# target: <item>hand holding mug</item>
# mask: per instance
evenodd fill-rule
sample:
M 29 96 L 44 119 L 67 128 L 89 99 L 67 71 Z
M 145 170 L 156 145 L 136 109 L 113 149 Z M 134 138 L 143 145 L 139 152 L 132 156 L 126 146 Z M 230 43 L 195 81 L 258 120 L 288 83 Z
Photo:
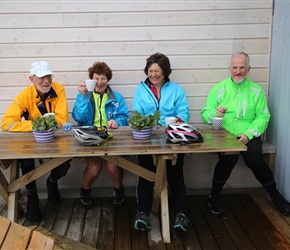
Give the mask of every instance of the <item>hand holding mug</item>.
M 78 89 L 79 93 L 84 95 L 88 90 L 87 90 L 85 81 L 81 81 L 78 85 Z
M 222 117 L 224 117 L 224 115 L 226 112 L 228 108 L 224 108 L 220 105 L 219 104 L 216 110 L 217 116 Z

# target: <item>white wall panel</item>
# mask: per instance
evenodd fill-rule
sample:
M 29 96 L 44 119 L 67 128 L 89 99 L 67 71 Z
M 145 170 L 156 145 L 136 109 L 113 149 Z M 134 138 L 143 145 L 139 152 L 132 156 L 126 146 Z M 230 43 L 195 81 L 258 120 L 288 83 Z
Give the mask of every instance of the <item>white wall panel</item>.
M 98 1 L 98 5 L 92 1 L 75 1 L 63 0 L 46 2 L 36 0 L 32 1 L 0 1 L 0 122 L 8 106 L 16 95 L 29 84 L 28 77 L 30 64 L 36 60 L 48 60 L 54 72 L 54 80 L 63 84 L 66 89 L 70 115 L 77 92 L 76 86 L 80 80 L 87 78 L 87 69 L 96 61 L 106 61 L 113 71 L 113 78 L 110 83 L 113 88 L 123 94 L 130 110 L 135 87 L 145 78 L 143 70 L 148 56 L 157 52 L 162 52 L 170 58 L 173 71 L 170 78 L 180 84 L 187 92 L 191 115 L 190 122 L 197 126 L 202 123 L 200 111 L 204 104 L 208 91 L 218 82 L 229 76 L 228 68 L 231 53 L 243 50 L 251 55 L 251 67 L 250 78 L 260 84 L 268 93 L 268 72 L 271 23 L 272 0 L 260 1 L 242 1 L 238 0 L 226 1 L 215 0 L 209 1 L 165 1 L 161 0 L 153 1 Z M 209 188 L 213 166 L 212 159 L 216 156 L 204 155 L 197 158 L 204 170 L 192 168 L 192 155 L 184 168 L 190 173 L 186 181 L 188 188 Z M 257 182 L 252 180 L 244 169 L 238 169 L 243 175 L 235 175 L 234 179 L 229 180 L 228 187 L 257 186 Z M 101 179 L 93 185 L 100 186 L 111 183 L 107 174 L 102 172 Z M 134 181 L 126 175 L 125 184 L 134 185 L 136 177 Z M 70 173 L 73 177 L 79 170 L 80 174 L 83 168 L 74 169 Z M 63 185 L 69 186 L 74 182 L 62 179 Z M 83 162 L 74 161 L 75 165 L 85 166 Z
M 289 82 L 290 76 L 290 30 L 290 1 L 275 1 L 273 28 L 271 59 L 270 84 L 269 87 L 269 106 L 271 110 L 271 115 L 272 115 L 267 135 L 268 140 L 272 142 L 277 148 L 275 175 L 279 190 L 283 193 L 288 200 L 290 200 L 290 156 L 289 152 L 290 144 L 290 112 L 289 114 L 290 100 L 289 96 L 290 90 L 290 86 Z

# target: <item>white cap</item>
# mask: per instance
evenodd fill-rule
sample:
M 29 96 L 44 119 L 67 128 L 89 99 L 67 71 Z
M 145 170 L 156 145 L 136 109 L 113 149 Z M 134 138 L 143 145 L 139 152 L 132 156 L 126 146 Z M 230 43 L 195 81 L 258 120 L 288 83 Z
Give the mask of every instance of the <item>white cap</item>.
M 47 75 L 51 75 L 54 73 L 51 70 L 50 65 L 45 61 L 36 61 L 31 64 L 30 71 L 30 75 L 36 75 L 38 77 L 42 77 Z

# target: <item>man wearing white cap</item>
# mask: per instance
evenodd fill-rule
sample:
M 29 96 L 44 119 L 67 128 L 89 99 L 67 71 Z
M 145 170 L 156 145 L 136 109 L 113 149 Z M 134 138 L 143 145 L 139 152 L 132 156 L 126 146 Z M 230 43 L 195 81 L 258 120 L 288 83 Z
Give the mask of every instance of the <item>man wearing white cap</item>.
M 29 80 L 32 84 L 19 93 L 8 108 L 2 120 L 2 130 L 9 132 L 27 132 L 32 131 L 32 120 L 38 116 L 42 116 L 46 113 L 54 113 L 57 123 L 61 126 L 68 121 L 68 110 L 65 91 L 64 87 L 58 83 L 52 81 L 52 77 L 53 73 L 49 64 L 45 61 L 37 61 L 31 64 Z M 68 161 L 53 169 L 46 182 L 48 195 L 48 201 L 53 204 L 59 203 L 60 199 L 60 194 L 58 188 L 57 182 L 61 177 L 65 176 L 71 164 Z M 26 218 L 32 222 L 38 222 L 41 218 L 37 189 L 35 181 L 33 181 L 26 185 L 27 193 L 27 207 Z M 23 175 L 29 172 L 35 168 L 34 159 L 23 159 L 21 162 L 21 169 Z

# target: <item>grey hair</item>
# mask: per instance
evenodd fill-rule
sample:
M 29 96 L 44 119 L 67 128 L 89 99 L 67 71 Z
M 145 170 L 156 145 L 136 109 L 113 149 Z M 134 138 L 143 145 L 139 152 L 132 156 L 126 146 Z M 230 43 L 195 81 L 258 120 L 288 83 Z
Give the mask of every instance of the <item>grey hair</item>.
M 250 64 L 250 58 L 248 54 L 244 52 L 235 52 L 234 55 L 233 53 L 231 58 L 234 58 L 242 55 L 246 57 L 247 61 L 247 66 L 251 65 Z

